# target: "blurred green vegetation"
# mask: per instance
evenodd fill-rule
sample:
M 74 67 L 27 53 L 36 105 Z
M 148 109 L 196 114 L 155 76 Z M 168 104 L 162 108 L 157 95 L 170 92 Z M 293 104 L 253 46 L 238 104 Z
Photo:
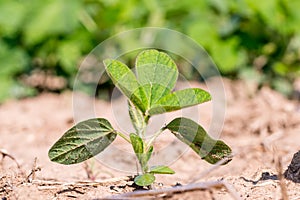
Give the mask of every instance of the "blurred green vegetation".
M 72 84 L 81 61 L 97 44 L 111 36 L 122 31 L 142 27 L 152 26 L 169 28 L 183 33 L 191 37 L 204 47 L 212 57 L 223 75 L 233 78 L 241 78 L 255 81 L 259 84 L 269 84 L 274 88 L 288 95 L 292 89 L 291 84 L 296 77 L 300 75 L 300 1 L 278 0 L 266 0 L 262 1 L 254 0 L 192 0 L 186 1 L 156 0 L 148 1 L 130 0 L 126 1 L 116 0 L 25 0 L 0 0 L 0 102 L 11 97 L 22 97 L 35 94 L 43 90 L 60 91 L 66 88 L 72 88 Z M 63 77 L 66 82 L 61 87 L 53 88 L 24 81 L 33 74 L 41 72 L 56 77 Z

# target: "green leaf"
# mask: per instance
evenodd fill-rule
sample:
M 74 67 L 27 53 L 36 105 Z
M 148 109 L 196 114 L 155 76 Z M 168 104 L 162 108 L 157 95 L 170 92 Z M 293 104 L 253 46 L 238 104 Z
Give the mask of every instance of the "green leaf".
M 119 61 L 110 59 L 106 59 L 105 61 L 104 59 L 104 64 L 106 67 L 106 71 L 114 83 L 124 94 L 126 96 L 131 100 L 133 104 L 139 108 L 144 114 L 145 112 L 148 104 L 146 95 L 144 90 L 143 87 L 141 87 L 134 74 L 126 65 Z
M 147 164 L 149 160 L 151 157 L 153 150 L 153 146 L 150 146 L 148 150 L 145 153 L 144 144 L 142 138 L 137 135 L 133 133 L 131 133 L 130 136 L 130 140 L 135 153 L 141 166 L 143 171 L 148 171 L 148 167 Z
M 189 88 L 183 90 L 177 91 L 169 94 L 161 98 L 149 111 L 149 115 L 161 114 L 161 113 L 173 111 L 192 106 L 206 102 L 212 99 L 209 93 L 201 89 L 197 88 Z
M 31 1 L 27 1 L 28 11 L 26 18 L 27 19 L 25 24 L 23 24 L 24 34 L 24 39 L 26 44 L 33 45 L 45 40 L 49 39 L 49 36 L 57 35 L 61 34 L 61 35 L 65 34 L 66 35 L 71 33 L 77 28 L 79 28 L 80 24 L 78 19 L 80 14 L 81 10 L 82 3 L 77 0 L 76 1 L 72 0 L 58 1 L 47 0 L 45 1 L 36 1 L 33 4 Z
M 58 58 L 62 68 L 69 74 L 75 74 L 77 70 L 76 67 L 79 57 L 80 59 L 81 53 L 80 45 L 78 45 L 78 41 L 74 41 L 70 40 L 72 41 L 67 41 L 61 42 L 59 46 L 57 48 L 58 54 L 57 52 Z
M 136 61 L 136 66 L 137 78 L 139 82 L 143 87 L 146 93 L 148 100 L 150 106 L 155 104 L 157 100 L 158 100 L 163 96 L 169 93 L 175 86 L 177 80 L 178 74 L 178 70 L 176 65 L 172 59 L 165 53 L 154 50 L 145 50 L 138 55 Z
M 144 144 L 142 138 L 137 135 L 133 133 L 131 133 L 130 136 L 131 143 L 135 153 L 142 168 L 143 172 L 144 172 L 148 171 L 148 167 L 147 164 L 150 158 L 153 151 L 153 146 L 151 146 L 147 152 L 144 152 Z
M 140 134 L 143 131 L 147 124 L 146 125 L 146 120 L 141 110 L 137 108 L 130 102 L 128 102 L 129 112 L 130 118 L 134 128 L 136 131 L 136 132 Z
M 17 1 L 9 1 L 5 0 L 7 1 L 1 1 L 0 14 L 0 20 L 1 34 L 3 38 L 3 34 L 8 36 L 10 35 L 11 36 L 17 32 L 20 27 L 22 27 L 23 23 L 24 23 L 24 19 L 26 16 L 26 7 L 23 2 Z M 13 15 L 11 14 L 14 13 Z
M 152 184 L 155 180 L 155 176 L 153 174 L 147 173 L 146 174 L 140 175 L 136 177 L 135 177 L 134 181 L 136 185 L 143 186 L 148 186 Z
M 150 172 L 148 173 L 159 174 L 173 174 L 176 172 L 167 166 L 160 165 L 162 166 L 157 166 L 151 167 Z
M 18 48 L 14 48 L 5 43 L 1 38 L 0 41 L 0 76 L 3 77 L 10 77 L 11 79 L 15 79 L 13 76 L 17 74 L 20 74 L 25 72 L 26 70 L 26 66 L 29 62 L 29 58 L 25 50 Z M 0 85 L 2 82 L 1 80 Z
M 139 160 L 140 162 L 142 157 L 142 156 L 144 152 L 144 148 L 143 141 L 139 136 L 133 133 L 131 133 L 130 136 L 131 143 L 135 153 Z
M 193 121 L 189 119 L 185 118 L 176 118 L 168 124 L 165 128 L 168 129 L 180 140 L 191 147 L 201 158 L 212 164 L 214 164 L 219 161 L 225 158 L 231 159 L 229 157 L 232 151 L 229 146 L 224 143 L 223 141 L 217 140 L 212 139 L 200 125 Z
M 146 164 L 150 159 L 153 152 L 153 146 L 150 146 L 146 154 L 145 160 Z
M 67 165 L 79 163 L 84 161 L 96 155 L 102 151 L 113 142 L 117 135 L 111 125 L 106 119 L 100 118 L 96 118 L 80 122 L 75 126 L 70 129 L 52 146 L 48 153 L 48 155 L 51 161 L 56 162 Z

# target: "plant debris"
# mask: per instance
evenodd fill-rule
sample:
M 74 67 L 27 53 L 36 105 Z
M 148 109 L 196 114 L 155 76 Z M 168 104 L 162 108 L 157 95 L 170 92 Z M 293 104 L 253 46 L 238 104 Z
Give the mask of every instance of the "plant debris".
M 278 179 L 277 175 L 271 174 L 268 172 L 263 172 L 262 171 L 261 176 L 258 180 L 251 180 L 244 178 L 246 177 L 242 177 L 240 178 L 247 182 L 250 182 L 254 185 L 256 185 L 258 182 L 266 180 L 278 180 Z

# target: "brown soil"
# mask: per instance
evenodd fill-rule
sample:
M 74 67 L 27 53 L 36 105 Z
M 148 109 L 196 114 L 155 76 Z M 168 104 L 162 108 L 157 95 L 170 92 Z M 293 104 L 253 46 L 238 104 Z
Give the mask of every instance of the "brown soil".
M 227 101 L 226 117 L 221 138 L 232 147 L 234 154 L 233 160 L 226 165 L 218 166 L 213 166 L 203 161 L 192 151 L 188 151 L 169 166 L 176 171 L 176 175 L 158 175 L 154 189 L 161 190 L 179 185 L 190 186 L 191 182 L 199 182 L 204 183 L 189 191 L 174 191 L 167 193 L 163 191 L 158 195 L 152 195 L 153 198 L 176 199 L 291 199 L 300 199 L 300 184 L 283 178 L 283 173 L 288 167 L 294 155 L 300 148 L 300 107 L 299 102 L 289 101 L 279 94 L 265 87 L 257 91 L 247 84 L 239 81 L 233 82 L 224 79 Z M 140 189 L 133 185 L 131 177 L 132 173 L 117 170 L 93 159 L 81 164 L 66 166 L 50 162 L 47 156 L 48 150 L 61 135 L 74 124 L 72 102 L 72 94 L 68 92 L 60 95 L 47 93 L 34 98 L 10 101 L 0 106 L 0 197 L 3 199 L 93 199 L 111 197 Z M 119 124 L 115 120 L 109 102 L 97 100 L 95 104 L 97 116 L 107 118 L 115 124 Z M 207 103 L 200 106 L 202 116 L 208 116 L 199 121 L 206 127 L 209 125 L 211 104 Z M 110 156 L 121 165 L 128 161 L 119 154 Z M 82 96 L 84 103 L 92 103 L 92 99 Z M 161 137 L 161 143 L 167 142 L 168 137 Z M 124 145 L 118 139 L 115 144 Z M 196 82 L 193 86 L 200 86 Z M 124 195 L 121 199 L 125 199 Z

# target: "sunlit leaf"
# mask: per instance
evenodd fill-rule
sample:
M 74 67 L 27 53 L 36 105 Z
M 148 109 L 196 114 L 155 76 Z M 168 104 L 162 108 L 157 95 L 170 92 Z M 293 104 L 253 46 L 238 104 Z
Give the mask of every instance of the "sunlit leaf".
M 128 102 L 129 112 L 130 117 L 132 124 L 134 128 L 137 132 L 138 133 L 142 132 L 143 130 L 146 126 L 146 121 L 145 117 L 141 111 L 141 110 L 136 108 L 135 106 L 130 103 L 132 102 Z
M 75 126 L 70 129 L 52 146 L 48 153 L 50 160 L 56 162 L 67 165 L 79 163 L 84 161 L 96 155 L 102 151 L 113 142 L 117 135 L 111 125 L 106 119 L 100 118 L 96 118 L 80 122 Z
M 178 110 L 184 108 L 192 106 L 206 102 L 212 99 L 209 93 L 201 89 L 197 88 L 189 88 L 187 89 L 186 89 L 174 92 L 167 95 L 158 100 L 154 106 L 149 110 L 149 114 L 151 115 Z
M 189 119 L 181 117 L 182 118 L 177 118 L 171 121 L 165 128 L 168 129 L 180 140 L 191 147 L 201 158 L 212 164 L 214 164 L 219 161 L 223 159 L 228 158 L 232 152 L 229 146 L 224 143 L 223 141 L 217 140 L 212 139 L 200 125 L 193 121 Z
M 151 167 L 151 168 L 149 173 L 158 174 L 173 174 L 176 172 L 167 166 L 159 165 L 161 166 L 157 166 Z
M 119 61 L 110 59 L 105 59 L 104 63 L 106 67 L 106 71 L 114 83 L 134 104 L 136 106 L 143 112 L 145 112 L 147 108 L 148 103 L 147 102 L 147 98 L 144 90 L 143 87 L 141 87 L 134 74 L 126 65 Z
M 175 63 L 166 53 L 160 52 L 156 50 L 145 50 L 138 55 L 136 61 L 136 66 L 137 78 L 139 82 L 143 87 L 146 93 L 150 106 L 154 104 L 163 96 L 169 93 L 175 86 L 177 79 L 178 75 L 178 71 L 177 67 Z

